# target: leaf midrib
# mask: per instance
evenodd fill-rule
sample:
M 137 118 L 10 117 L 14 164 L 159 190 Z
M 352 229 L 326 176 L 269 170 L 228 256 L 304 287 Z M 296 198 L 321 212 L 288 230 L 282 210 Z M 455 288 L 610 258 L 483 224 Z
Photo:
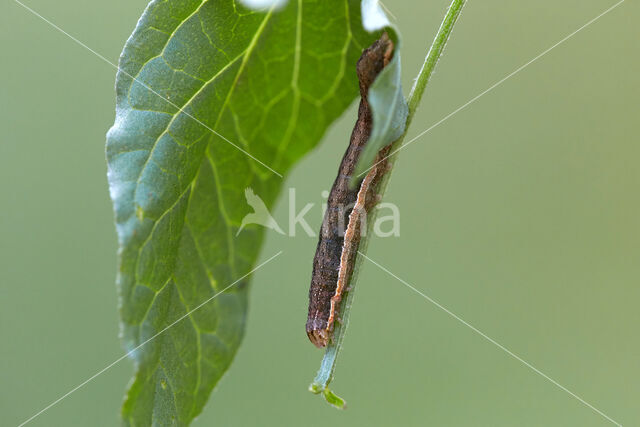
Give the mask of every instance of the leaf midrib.
M 237 80 L 242 73 L 248 59 L 256 45 L 259 38 L 263 33 L 267 23 L 272 16 L 273 6 L 266 15 L 255 34 L 250 43 L 245 50 L 230 62 L 197 91 L 172 118 L 165 128 L 161 135 L 155 140 L 153 145 L 145 162 L 141 168 L 134 191 L 134 199 L 139 187 L 140 180 L 148 164 L 159 141 L 168 131 L 172 124 L 179 115 L 181 111 L 189 105 L 201 91 L 240 58 L 244 56 L 243 61 L 237 73 L 224 104 L 221 108 L 216 121 L 214 128 L 219 124 L 219 121 L 227 106 L 231 95 L 236 85 Z M 192 193 L 194 188 L 193 184 L 198 176 L 197 172 L 180 194 L 168 209 L 164 210 L 160 216 L 154 220 L 154 224 L 148 236 L 138 249 L 134 270 L 137 278 L 137 273 L 142 251 L 151 239 L 155 231 L 157 226 L 164 217 L 175 208 L 187 191 L 191 191 L 185 209 L 188 210 Z M 154 291 L 154 296 L 151 301 L 148 310 L 157 296 L 171 279 L 170 276 L 158 291 Z M 131 295 L 136 287 L 140 285 L 140 281 L 138 279 L 131 291 Z M 144 215 L 144 210 L 138 205 L 141 209 Z
M 208 130 L 210 129 L 193 115 L 184 111 L 197 97 L 204 90 L 235 63 L 238 59 L 243 58 L 242 62 L 234 79 L 233 83 L 221 108 L 215 123 L 211 129 L 214 133 L 222 116 L 228 105 L 228 102 L 234 91 L 236 84 L 246 65 L 246 64 L 254 49 L 260 36 L 262 35 L 267 23 L 271 17 L 274 8 L 272 7 L 265 16 L 246 49 L 229 62 L 207 81 L 190 97 L 185 102 L 172 117 L 165 127 L 163 131 L 154 141 L 153 145 L 149 150 L 149 154 L 140 169 L 134 190 L 134 201 L 139 188 L 141 178 L 148 165 L 159 142 L 162 137 L 167 134 L 172 125 L 182 112 L 187 115 Z M 186 19 L 181 25 L 197 13 L 197 10 Z M 188 188 L 195 178 L 195 177 L 185 186 Z M 136 202 L 137 208 L 139 207 L 144 215 L 144 210 Z M 164 211 L 160 216 L 157 221 L 168 212 Z M 165 101 L 172 103 L 165 98 L 160 97 Z M 131 110 L 135 108 L 129 103 Z M 127 94 L 131 95 L 131 88 Z M 203 5 L 204 1 L 198 9 Z

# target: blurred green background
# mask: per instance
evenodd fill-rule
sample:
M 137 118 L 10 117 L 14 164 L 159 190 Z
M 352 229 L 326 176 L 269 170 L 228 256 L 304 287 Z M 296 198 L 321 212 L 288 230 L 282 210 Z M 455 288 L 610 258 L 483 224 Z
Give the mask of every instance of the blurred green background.
M 640 214 L 639 79 L 639 2 L 627 1 L 403 150 L 385 197 L 401 209 L 401 237 L 371 240 L 368 255 L 623 425 L 640 425 L 640 309 Z M 114 118 L 114 69 L 18 5 L 9 0 L 0 4 L 0 126 L 2 133 L 0 148 L 0 425 L 16 425 L 124 354 L 119 342 L 115 284 L 116 240 L 106 180 L 104 137 Z M 304 333 L 308 286 L 316 240 L 301 233 L 292 239 L 269 233 L 262 260 L 283 249 L 285 254 L 259 271 L 253 279 L 247 335 L 236 359 L 194 425 L 247 426 L 433 425 L 438 426 L 609 426 L 607 420 L 370 263 L 364 262 L 346 341 L 333 387 L 350 405 L 341 413 L 306 391 L 323 355 L 309 343 Z M 611 0 L 469 1 L 408 134 L 413 137 L 614 4 Z M 145 6 L 145 0 L 114 0 L 106 2 L 29 0 L 27 4 L 114 63 Z M 133 366 L 125 359 L 30 423 L 34 426 L 117 426 L 119 405 Z M 320 194 L 331 185 L 354 119 L 354 107 L 327 134 L 323 144 L 296 167 L 284 186 L 297 188 L 298 205 L 322 201 Z M 404 36 L 405 90 L 409 88 L 449 1 L 386 0 Z M 285 191 L 273 216 L 286 224 L 288 207 Z M 321 220 L 318 208 L 308 216 L 315 228 Z

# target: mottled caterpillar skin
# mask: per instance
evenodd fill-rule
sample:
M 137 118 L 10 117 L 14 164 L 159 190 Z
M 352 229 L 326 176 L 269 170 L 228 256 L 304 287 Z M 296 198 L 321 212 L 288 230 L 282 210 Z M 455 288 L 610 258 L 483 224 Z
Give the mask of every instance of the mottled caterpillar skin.
M 356 124 L 352 132 L 349 145 L 343 157 L 335 180 L 328 197 L 327 206 L 313 263 L 313 269 L 309 297 L 309 307 L 306 331 L 311 342 L 319 348 L 326 347 L 332 336 L 334 326 L 343 294 L 352 274 L 360 240 L 363 219 L 376 203 L 377 187 L 388 166 L 386 156 L 390 147 L 386 147 L 378 153 L 375 165 L 352 189 L 349 184 L 361 153 L 370 136 L 372 125 L 372 113 L 367 99 L 369 88 L 383 68 L 389 63 L 393 54 L 393 43 L 385 32 L 381 38 L 364 51 L 359 60 L 356 67 L 361 97 Z

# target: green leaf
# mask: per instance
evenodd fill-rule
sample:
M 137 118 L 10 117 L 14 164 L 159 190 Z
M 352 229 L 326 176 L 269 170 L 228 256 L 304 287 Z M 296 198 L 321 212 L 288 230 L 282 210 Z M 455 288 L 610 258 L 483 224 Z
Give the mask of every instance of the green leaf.
M 329 124 L 352 102 L 358 90 L 354 67 L 362 49 L 378 37 L 362 28 L 359 0 L 292 0 L 283 8 L 256 12 L 230 0 L 154 0 L 149 4 L 122 53 L 116 84 L 116 120 L 107 137 L 108 177 L 115 213 L 119 245 L 118 287 L 120 298 L 121 333 L 125 348 L 134 360 L 135 372 L 121 412 L 126 425 L 187 425 L 201 412 L 212 389 L 229 366 L 243 337 L 247 308 L 248 274 L 256 262 L 263 237 L 263 229 L 249 224 L 236 238 L 243 216 L 251 211 L 245 202 L 244 189 L 251 187 L 270 209 L 283 185 L 281 177 L 320 140 Z
M 398 30 L 390 23 L 385 14 L 379 6 L 377 0 L 363 0 L 362 5 L 364 27 L 369 31 L 376 31 L 386 28 L 391 34 L 396 45 L 392 61 L 384 68 L 370 88 L 368 96 L 373 118 L 373 126 L 370 137 L 358 162 L 353 178 L 354 182 L 371 167 L 377 154 L 382 148 L 395 141 L 404 133 L 408 115 L 408 107 L 403 93 L 401 81 L 401 42 Z

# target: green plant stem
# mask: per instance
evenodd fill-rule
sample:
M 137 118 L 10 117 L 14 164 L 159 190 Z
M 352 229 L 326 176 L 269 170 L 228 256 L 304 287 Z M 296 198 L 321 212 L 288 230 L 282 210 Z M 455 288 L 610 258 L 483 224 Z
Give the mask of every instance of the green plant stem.
M 456 22 L 467 0 L 453 0 L 443 20 L 431 46 L 412 88 L 408 98 L 408 106 L 409 112 L 406 123 L 405 134 L 410 125 L 412 119 L 424 93 L 425 89 L 442 54 Z

